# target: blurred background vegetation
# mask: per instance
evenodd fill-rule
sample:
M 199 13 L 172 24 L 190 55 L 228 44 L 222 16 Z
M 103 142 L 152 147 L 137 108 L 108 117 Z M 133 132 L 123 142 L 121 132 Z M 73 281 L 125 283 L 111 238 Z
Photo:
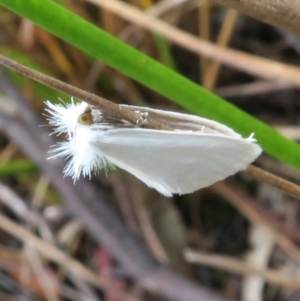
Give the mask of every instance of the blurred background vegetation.
M 81 210 L 74 206 L 67 190 L 76 187 L 66 179 L 60 179 L 49 171 L 53 166 L 59 176 L 65 162 L 49 163 L 47 152 L 58 137 L 48 136 L 51 131 L 43 115 L 44 100 L 59 102 L 58 98 L 68 101 L 71 97 L 2 67 L 0 71 L 0 205 L 0 300 L 157 300 L 172 299 L 168 291 L 180 289 L 173 278 L 150 285 L 143 280 L 145 270 L 150 278 L 155 275 L 156 263 L 163 268 L 171 267 L 175 275 L 182 275 L 191 281 L 210 289 L 208 296 L 199 295 L 198 300 L 221 300 L 230 299 L 248 301 L 271 300 L 300 300 L 299 262 L 300 264 L 299 201 L 289 197 L 278 190 L 241 173 L 224 181 L 190 195 L 165 198 L 130 175 L 119 171 L 97 175 L 90 181 L 81 180 L 76 184 L 83 205 L 90 200 L 110 208 L 99 213 L 98 224 L 93 228 L 84 212 L 92 214 L 99 210 L 92 207 Z M 223 122 L 246 136 L 253 132 L 266 152 L 256 162 L 260 167 L 297 183 L 299 176 L 300 159 L 299 138 L 299 115 L 300 57 L 300 40 L 294 29 L 287 30 L 279 15 L 281 11 L 265 12 L 276 27 L 266 24 L 258 12 L 256 19 L 240 13 L 229 6 L 198 0 L 165 0 L 87 1 L 71 0 L 51 1 L 31 0 L 27 2 L 0 0 L 0 53 L 22 64 L 119 104 L 127 104 L 181 112 L 191 112 Z M 195 300 L 187 287 L 182 286 L 182 296 L 178 295 L 176 300 Z M 134 261 L 134 254 L 148 254 Z M 292 0 L 285 10 L 290 11 L 294 9 Z M 218 292 L 222 297 L 218 297 L 212 291 Z M 105 221 L 105 213 L 110 222 Z

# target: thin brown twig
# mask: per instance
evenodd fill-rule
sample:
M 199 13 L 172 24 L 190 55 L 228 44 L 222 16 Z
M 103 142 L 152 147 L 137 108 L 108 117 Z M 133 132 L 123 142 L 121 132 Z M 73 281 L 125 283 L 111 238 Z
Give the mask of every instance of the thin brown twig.
M 249 165 L 245 171 L 244 172 L 244 173 L 249 175 L 256 179 L 257 180 L 271 185 L 272 186 L 277 188 L 289 195 L 299 200 L 300 200 L 300 186 L 284 179 L 280 177 L 270 173 L 252 165 Z
M 46 85 L 79 98 L 94 106 L 98 107 L 102 110 L 111 114 L 115 114 L 114 117 L 126 119 L 134 124 L 140 116 L 139 114 L 121 107 L 114 103 L 96 95 L 62 82 L 58 80 L 20 64 L 0 54 L 0 63 L 11 69 L 16 71 L 28 77 Z M 280 189 L 289 195 L 294 197 L 300 201 L 300 187 L 294 183 L 290 182 L 256 167 L 249 165 L 247 169 L 243 171 L 258 180 L 269 184 Z M 151 120 L 148 117 L 146 127 L 157 129 L 162 129 L 169 130 L 169 127 L 160 122 Z
M 0 64 L 20 73 L 25 76 L 55 89 L 71 95 L 92 105 L 106 112 L 107 114 L 112 115 L 117 118 L 124 119 L 134 124 L 141 116 L 140 114 L 120 106 L 108 100 L 96 95 L 81 89 L 65 83 L 54 78 L 37 71 L 31 69 L 4 56 L 0 54 Z M 166 126 L 147 117 L 147 124 L 144 126 L 157 129 L 168 129 Z

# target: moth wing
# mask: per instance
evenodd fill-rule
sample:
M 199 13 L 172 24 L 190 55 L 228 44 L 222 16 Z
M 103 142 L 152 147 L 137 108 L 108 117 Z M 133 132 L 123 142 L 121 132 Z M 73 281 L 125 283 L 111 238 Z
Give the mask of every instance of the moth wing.
M 137 128 L 133 129 L 120 129 L 107 131 L 105 136 L 103 136 L 93 143 L 108 161 L 134 175 L 149 186 L 156 189 L 161 193 L 167 196 L 170 196 L 175 193 L 181 194 L 190 193 L 201 188 L 208 186 L 246 168 L 250 163 L 256 159 L 261 152 L 260 147 L 249 139 L 245 139 L 237 137 L 228 136 L 221 134 L 208 134 L 199 132 L 185 131 L 159 131 L 150 129 Z

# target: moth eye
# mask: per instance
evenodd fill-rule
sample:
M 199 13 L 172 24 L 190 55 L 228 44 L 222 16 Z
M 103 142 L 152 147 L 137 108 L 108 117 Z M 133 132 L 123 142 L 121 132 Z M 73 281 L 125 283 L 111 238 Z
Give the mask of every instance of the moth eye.
M 86 113 L 81 114 L 78 119 L 78 122 L 82 125 L 91 125 L 93 121 L 93 118 L 91 112 L 84 112 Z

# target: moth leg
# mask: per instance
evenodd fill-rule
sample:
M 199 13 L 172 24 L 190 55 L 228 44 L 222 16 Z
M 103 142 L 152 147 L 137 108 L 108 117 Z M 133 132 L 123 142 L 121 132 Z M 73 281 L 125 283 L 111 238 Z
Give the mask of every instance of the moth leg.
M 141 113 L 140 117 L 137 119 L 135 124 L 139 127 L 147 123 L 147 120 L 148 112 L 143 112 L 145 113 Z

